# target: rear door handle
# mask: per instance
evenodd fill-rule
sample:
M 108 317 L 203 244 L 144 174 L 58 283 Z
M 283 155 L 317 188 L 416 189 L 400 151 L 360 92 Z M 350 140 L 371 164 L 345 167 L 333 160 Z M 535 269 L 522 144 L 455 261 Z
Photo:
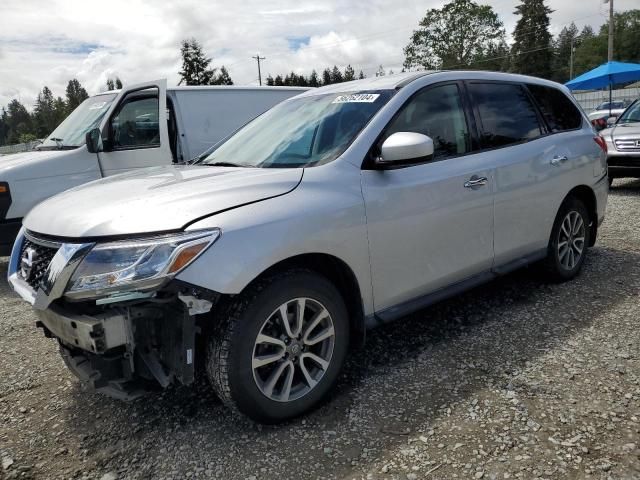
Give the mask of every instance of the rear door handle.
M 464 183 L 464 187 L 467 188 L 473 188 L 486 185 L 488 181 L 487 177 L 479 177 L 475 175 L 469 179 L 469 180 Z
M 552 166 L 558 166 L 568 160 L 568 157 L 563 155 L 564 156 L 554 156 L 550 162 Z

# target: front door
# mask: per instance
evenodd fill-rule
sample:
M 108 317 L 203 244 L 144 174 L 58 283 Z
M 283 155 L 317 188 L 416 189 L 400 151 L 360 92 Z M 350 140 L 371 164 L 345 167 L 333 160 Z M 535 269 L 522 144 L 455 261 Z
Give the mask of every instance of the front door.
M 456 82 L 427 87 L 411 97 L 390 123 L 381 138 L 380 143 L 391 134 L 402 131 L 423 133 L 433 139 L 435 150 L 433 159 L 417 165 L 391 170 L 362 170 L 362 185 L 366 208 L 375 308 L 378 312 L 385 310 L 489 270 L 493 261 L 493 194 L 494 170 L 484 154 L 471 153 L 471 138 L 467 112 L 463 105 L 460 87 Z
M 117 104 L 107 117 L 102 127 L 102 133 L 104 149 L 98 153 L 102 174 L 106 176 L 117 174 L 130 170 L 160 165 L 170 165 L 172 161 L 172 155 L 169 141 L 167 121 L 166 86 L 166 81 L 162 80 L 133 86 L 128 88 L 120 94 Z

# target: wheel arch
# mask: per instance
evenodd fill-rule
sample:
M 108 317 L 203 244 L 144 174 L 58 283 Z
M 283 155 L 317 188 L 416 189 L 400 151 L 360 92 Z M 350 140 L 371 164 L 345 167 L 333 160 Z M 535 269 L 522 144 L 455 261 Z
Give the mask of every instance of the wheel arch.
M 359 284 L 356 275 L 346 262 L 332 255 L 324 253 L 305 253 L 286 258 L 269 267 L 261 273 L 244 288 L 249 288 L 253 283 L 265 277 L 293 269 L 307 269 L 325 277 L 336 287 L 342 296 L 349 315 L 351 339 L 351 346 L 360 347 L 364 344 L 366 328 L 364 318 L 364 304 Z
M 589 214 L 591 222 L 590 227 L 590 237 L 589 246 L 593 246 L 596 240 L 597 234 L 598 224 L 597 201 L 595 193 L 592 188 L 586 185 L 579 185 L 570 190 L 563 200 L 562 204 L 569 198 L 576 198 L 582 201 L 585 205 Z

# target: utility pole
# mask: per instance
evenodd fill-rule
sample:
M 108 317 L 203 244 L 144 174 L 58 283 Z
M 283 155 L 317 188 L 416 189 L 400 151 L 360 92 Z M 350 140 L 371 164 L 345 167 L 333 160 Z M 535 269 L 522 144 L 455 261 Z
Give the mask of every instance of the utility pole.
M 258 68 L 259 83 L 260 87 L 262 85 L 261 80 L 261 73 L 260 64 L 261 60 L 265 60 L 267 58 L 263 57 L 259 57 L 261 56 L 258 53 L 256 56 L 250 57 L 257 60 Z
M 574 55 L 575 50 L 574 43 L 575 39 L 572 35 L 571 41 L 570 60 L 570 76 L 569 80 L 573 80 L 573 75 Z
M 614 30 L 614 13 L 613 0 L 609 0 L 610 7 L 609 10 L 609 25 L 608 48 L 608 61 L 613 61 L 613 52 Z

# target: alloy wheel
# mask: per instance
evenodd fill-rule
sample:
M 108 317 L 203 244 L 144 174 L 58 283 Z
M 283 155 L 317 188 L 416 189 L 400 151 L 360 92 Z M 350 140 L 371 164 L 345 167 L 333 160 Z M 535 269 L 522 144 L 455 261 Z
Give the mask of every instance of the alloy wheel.
M 271 313 L 262 326 L 256 338 L 253 350 L 252 363 L 253 376 L 257 386 L 263 395 L 272 400 L 282 402 L 289 402 L 299 399 L 312 391 L 322 378 L 330 365 L 335 343 L 335 331 L 333 321 L 329 312 L 319 301 L 309 298 L 295 298 L 284 303 Z
M 581 214 L 573 209 L 566 215 L 561 224 L 558 235 L 557 252 L 559 264 L 566 270 L 573 270 L 580 261 L 582 257 L 585 246 L 585 242 L 586 226 Z

